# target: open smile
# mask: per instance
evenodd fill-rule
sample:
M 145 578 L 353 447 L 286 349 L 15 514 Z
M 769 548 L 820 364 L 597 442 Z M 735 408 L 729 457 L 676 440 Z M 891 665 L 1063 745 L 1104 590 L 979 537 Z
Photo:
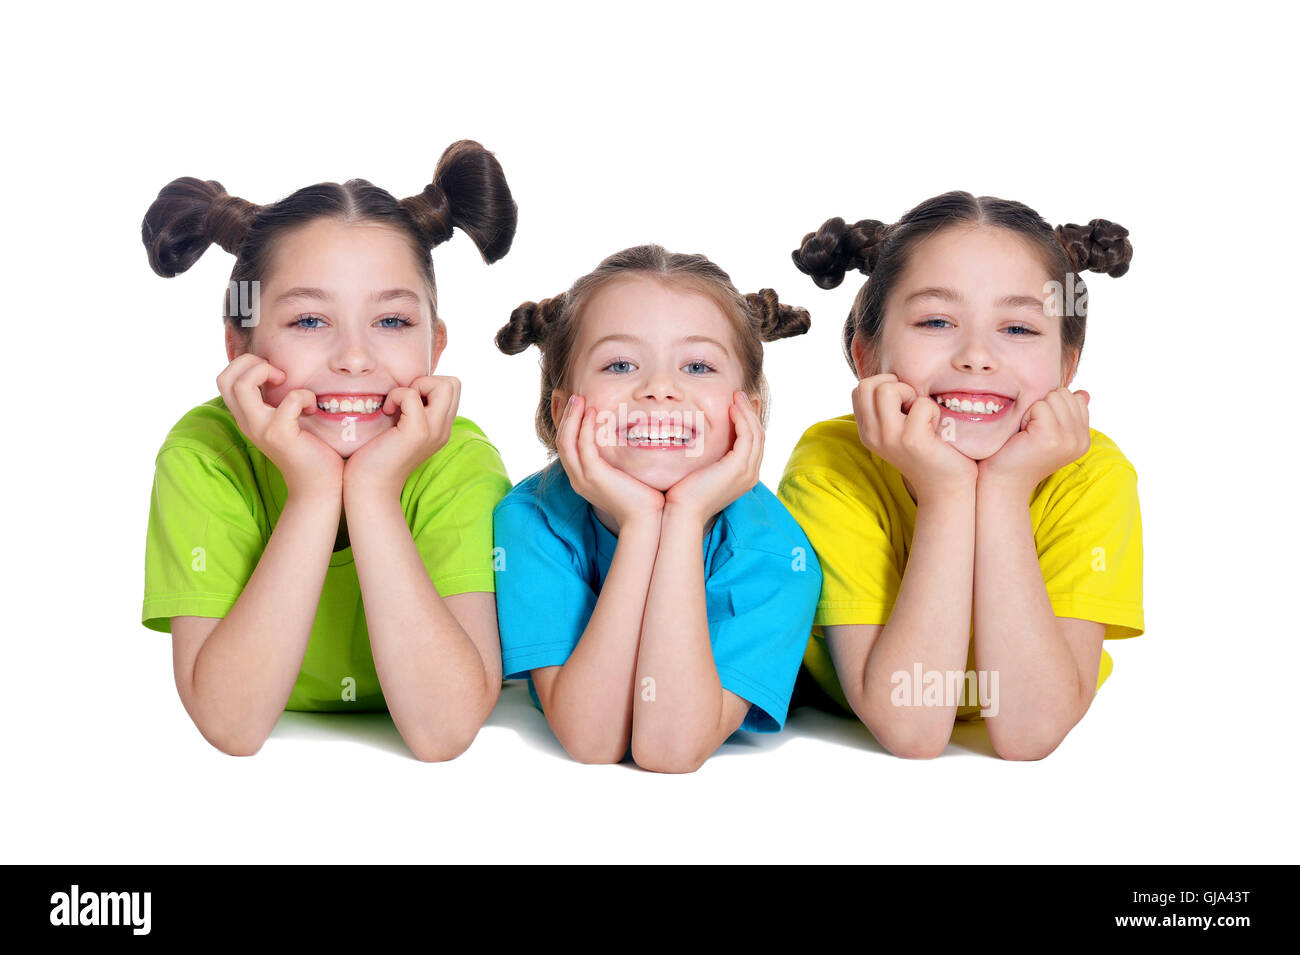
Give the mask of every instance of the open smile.
M 1003 395 L 988 393 L 978 393 L 959 391 L 935 392 L 929 396 L 940 405 L 947 415 L 962 420 L 977 422 L 993 421 L 1004 417 L 1010 407 L 1014 405 L 1016 399 Z
M 382 413 L 382 409 L 386 396 L 382 394 L 364 393 L 333 393 L 317 395 L 318 414 L 328 420 L 341 420 L 345 419 L 362 420 L 378 418 Z

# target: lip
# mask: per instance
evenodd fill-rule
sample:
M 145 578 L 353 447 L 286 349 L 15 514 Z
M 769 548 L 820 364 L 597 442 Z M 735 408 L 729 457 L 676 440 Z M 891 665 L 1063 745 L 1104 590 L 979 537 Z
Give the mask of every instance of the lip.
M 1016 400 L 1011 397 L 996 393 L 955 390 L 939 390 L 928 394 L 939 405 L 943 415 L 958 420 L 973 422 L 988 422 L 1000 420 L 1008 415 Z M 996 413 L 965 412 L 949 408 L 939 401 L 939 397 L 982 402 L 987 404 L 990 400 L 1000 405 L 1000 410 Z
M 697 433 L 696 428 L 689 423 L 695 412 L 678 412 L 653 414 L 640 411 L 632 411 L 626 416 L 634 423 L 625 425 L 618 430 L 618 437 L 620 445 L 638 450 L 657 451 L 669 451 L 684 450 L 694 445 Z M 680 429 L 681 433 L 681 444 L 654 444 L 629 438 L 629 431 L 643 429 L 650 435 Z
M 316 395 L 317 401 L 337 399 L 341 402 L 345 399 L 352 401 L 370 398 L 377 400 L 379 405 L 374 412 L 369 413 L 347 412 L 329 412 L 316 407 L 315 414 L 326 420 L 333 421 L 363 421 L 376 420 L 383 416 L 383 404 L 387 395 L 376 393 L 334 393 L 320 393 Z

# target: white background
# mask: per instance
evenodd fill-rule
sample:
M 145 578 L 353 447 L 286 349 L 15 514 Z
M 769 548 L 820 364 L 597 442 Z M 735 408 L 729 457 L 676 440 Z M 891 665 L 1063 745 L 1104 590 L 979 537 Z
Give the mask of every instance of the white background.
M 4 71 L 6 121 L 4 267 L 9 290 L 4 487 L 4 862 L 602 861 L 1203 862 L 1298 861 L 1290 746 L 1296 687 L 1294 376 L 1296 362 L 1295 17 L 1280 5 L 909 5 L 675 4 L 351 4 L 70 7 L 10 23 Z M 994 758 L 980 730 L 963 730 L 941 759 L 907 762 L 884 753 L 855 721 L 800 709 L 780 736 L 741 735 L 690 777 L 657 776 L 629 765 L 589 767 L 567 760 L 520 684 L 511 685 L 468 753 L 445 765 L 412 759 L 386 716 L 285 716 L 259 755 L 232 759 L 206 744 L 185 714 L 173 685 L 169 640 L 140 626 L 144 545 L 154 454 L 174 421 L 211 396 L 224 363 L 219 303 L 234 259 L 214 246 L 187 274 L 163 281 L 147 265 L 139 221 L 162 185 L 183 174 L 221 181 L 232 194 L 265 204 L 315 181 L 364 177 L 402 197 L 420 191 L 445 145 L 473 137 L 498 154 L 521 210 L 512 253 L 489 269 L 463 234 L 434 251 L 448 347 L 438 371 L 463 379 L 461 412 L 485 428 L 517 482 L 546 461 L 531 424 L 538 394 L 535 352 L 503 357 L 491 340 L 516 304 L 556 293 L 611 252 L 646 240 L 713 257 L 745 292 L 769 285 L 814 315 L 810 334 L 766 348 L 774 400 L 761 479 L 773 489 L 796 439 L 810 423 L 848 412 L 853 378 L 839 353 L 839 331 L 860 277 L 824 292 L 793 268 L 789 252 L 827 217 L 895 219 L 918 201 L 954 188 L 1025 201 L 1054 223 L 1105 217 L 1129 227 L 1136 256 L 1123 279 L 1091 276 L 1088 339 L 1076 385 L 1091 392 L 1092 425 L 1115 439 L 1138 470 L 1145 541 L 1145 636 L 1108 645 L 1116 668 L 1084 720 L 1046 761 L 1016 764 Z

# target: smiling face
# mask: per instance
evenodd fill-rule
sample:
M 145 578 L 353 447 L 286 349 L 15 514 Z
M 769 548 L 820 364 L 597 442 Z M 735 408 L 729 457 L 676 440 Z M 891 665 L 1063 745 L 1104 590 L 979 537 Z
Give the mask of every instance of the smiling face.
M 1006 229 L 991 227 L 957 227 L 944 230 L 918 243 L 886 302 L 879 355 L 854 336 L 853 353 L 860 377 L 889 372 L 921 394 L 931 396 L 943 406 L 942 419 L 953 419 L 954 447 L 976 461 L 993 455 L 1017 432 L 1028 407 L 1071 380 L 1074 365 L 1062 371 L 1061 318 L 1044 310 L 1050 273 L 1026 241 Z
M 689 474 L 719 460 L 730 450 L 735 438 L 729 411 L 733 393 L 745 387 L 731 322 L 711 297 L 681 285 L 671 285 L 648 276 L 633 274 L 610 281 L 591 296 L 583 310 L 568 381 L 572 391 L 556 389 L 552 398 L 552 418 L 558 423 L 571 392 L 581 395 L 597 412 L 596 431 L 599 453 L 604 460 L 653 488 L 665 491 Z
M 227 350 L 231 359 L 246 349 L 287 373 L 283 385 L 262 387 L 266 403 L 277 407 L 288 392 L 302 387 L 312 391 L 327 410 L 299 417 L 299 425 L 347 457 L 365 442 L 395 425 L 396 417 L 382 413 L 383 398 L 395 388 L 410 386 L 415 379 L 432 373 L 446 341 L 442 321 L 434 322 L 425 281 L 407 240 L 396 231 L 374 223 L 348 223 L 322 217 L 284 235 L 277 244 L 269 277 L 260 285 L 258 320 L 247 343 L 227 327 Z

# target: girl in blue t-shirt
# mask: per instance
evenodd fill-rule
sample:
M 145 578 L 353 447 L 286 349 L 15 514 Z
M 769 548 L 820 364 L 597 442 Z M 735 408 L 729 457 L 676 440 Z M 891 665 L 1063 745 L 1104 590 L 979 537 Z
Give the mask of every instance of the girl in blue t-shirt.
M 457 416 L 460 382 L 433 374 L 447 340 L 437 313 L 431 249 L 462 229 L 489 263 L 508 253 L 518 214 L 499 162 L 478 143 L 460 140 L 445 151 L 423 191 L 402 201 L 364 180 L 316 184 L 263 207 L 227 194 L 220 183 L 185 177 L 165 185 L 145 215 L 141 233 L 153 270 L 165 278 L 186 271 L 213 242 L 236 256 L 224 312 L 228 365 L 216 380 L 221 397 L 193 410 L 173 429 L 158 456 L 147 546 L 143 623 L 172 635 L 176 684 L 183 703 L 204 737 L 228 754 L 249 755 L 259 750 L 284 710 L 388 710 L 410 750 L 423 761 L 453 758 L 469 745 L 499 697 L 500 665 L 491 562 L 491 510 L 510 486 L 499 455 L 473 423 Z
M 513 355 L 536 343 L 541 351 L 542 391 L 536 418 L 538 436 L 557 460 L 515 487 L 495 510 L 496 588 L 505 677 L 530 677 L 530 691 L 567 753 L 582 762 L 619 762 L 628 753 L 644 769 L 692 772 L 736 730 L 775 731 L 782 727 L 820 588 L 821 572 L 806 537 L 774 495 L 758 481 L 768 400 L 762 369 L 762 342 L 804 333 L 810 325 L 808 312 L 780 304 L 772 290 L 741 296 L 725 273 L 703 256 L 675 254 L 648 244 L 616 253 L 558 297 L 519 306 L 495 339 L 500 350 Z

